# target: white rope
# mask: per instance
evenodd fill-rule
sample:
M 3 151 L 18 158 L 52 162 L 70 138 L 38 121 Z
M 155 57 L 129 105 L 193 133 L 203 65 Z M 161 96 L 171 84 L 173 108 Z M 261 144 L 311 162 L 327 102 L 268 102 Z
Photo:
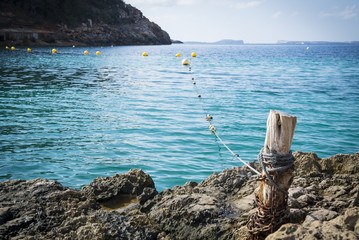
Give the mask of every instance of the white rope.
M 261 173 L 259 172 L 248 164 L 248 163 L 239 158 L 239 155 L 235 154 L 222 140 L 218 135 L 216 132 L 216 129 L 214 125 L 212 125 L 212 121 L 213 117 L 209 114 L 207 112 L 201 100 L 199 92 L 196 85 L 196 82 L 193 82 L 193 85 L 196 92 L 198 96 L 199 100 L 201 104 L 202 109 L 204 112 L 206 116 L 207 121 L 209 121 L 210 125 L 210 129 L 220 141 L 226 148 L 230 153 L 245 165 L 251 170 L 258 175 L 261 175 Z M 191 72 L 191 76 L 193 73 L 191 70 L 191 67 L 189 67 L 189 71 Z M 192 80 L 195 80 L 193 77 Z
M 244 161 L 228 147 L 222 140 L 218 135 L 216 132 L 213 132 L 220 141 L 227 149 L 228 151 L 240 161 L 252 170 L 252 171 L 258 175 L 261 175 L 261 173 L 259 172 L 248 164 L 248 163 Z

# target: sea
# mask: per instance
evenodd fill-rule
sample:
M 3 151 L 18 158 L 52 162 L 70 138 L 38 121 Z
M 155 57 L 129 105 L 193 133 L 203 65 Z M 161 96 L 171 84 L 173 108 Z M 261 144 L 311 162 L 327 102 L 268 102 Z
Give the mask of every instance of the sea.
M 292 151 L 315 152 L 321 159 L 337 154 L 353 154 L 359 151 L 359 46 L 343 45 L 201 45 L 174 44 L 162 46 L 59 47 L 56 54 L 52 54 L 53 47 L 33 47 L 29 53 L 25 47 L 18 47 L 14 50 L 0 49 L 0 180 L 45 178 L 58 181 L 68 187 L 79 189 L 96 178 L 125 173 L 131 169 L 140 168 L 152 177 L 158 191 L 191 181 L 201 182 L 215 172 L 219 173 L 225 169 L 244 165 L 236 159 L 210 130 L 206 115 L 210 114 L 217 133 L 225 144 L 244 161 L 254 161 L 264 144 L 267 118 L 270 110 L 278 110 L 297 116 L 297 124 L 292 145 Z M 184 58 L 190 61 L 190 66 L 181 64 Z M 147 57 L 142 56 L 143 52 L 148 53 Z M 191 57 L 193 51 L 198 57 Z M 175 57 L 178 52 L 182 57 Z

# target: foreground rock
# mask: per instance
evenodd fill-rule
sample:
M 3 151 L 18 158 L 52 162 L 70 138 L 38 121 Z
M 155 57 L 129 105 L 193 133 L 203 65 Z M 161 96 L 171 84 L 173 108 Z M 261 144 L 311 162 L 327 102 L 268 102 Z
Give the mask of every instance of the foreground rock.
M 214 173 L 206 180 L 199 183 L 189 182 L 182 186 L 176 186 L 158 193 L 150 176 L 137 169 L 124 174 L 106 178 L 98 178 L 80 191 L 64 187 L 58 182 L 39 179 L 29 181 L 13 180 L 0 183 L 0 239 L 243 239 L 247 234 L 246 225 L 248 217 L 254 210 L 254 194 L 258 184 L 255 177 L 245 168 L 233 167 L 218 174 Z M 291 200 L 289 201 L 291 222 L 284 225 L 276 232 L 267 237 L 267 239 L 359 239 L 359 173 L 358 168 L 359 152 L 353 155 L 337 155 L 330 158 L 320 159 L 313 153 L 295 152 L 297 172 L 290 193 Z M 123 208 L 115 210 L 111 209 L 119 206 Z M 126 202 L 130 204 L 125 208 Z
M 161 44 L 171 44 L 171 40 L 167 32 L 163 31 L 159 26 L 143 16 L 142 12 L 121 0 L 99 0 L 95 1 L 87 0 L 53 0 L 48 2 L 43 0 L 21 1 L 10 0 L 6 1 L 0 1 L 0 45 L 53 46 L 92 45 L 128 45 Z

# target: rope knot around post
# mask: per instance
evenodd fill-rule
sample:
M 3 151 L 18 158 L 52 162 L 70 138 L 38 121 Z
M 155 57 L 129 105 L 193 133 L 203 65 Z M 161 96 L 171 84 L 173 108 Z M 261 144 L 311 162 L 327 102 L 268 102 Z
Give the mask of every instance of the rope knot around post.
M 250 218 L 247 224 L 248 231 L 250 235 L 249 239 L 265 239 L 268 235 L 276 230 L 283 224 L 287 222 L 289 218 L 289 212 L 287 202 L 287 198 L 284 204 L 280 204 L 277 202 L 273 202 L 273 206 L 266 206 L 259 198 L 256 194 L 255 201 L 257 206 L 257 210 Z
M 276 184 L 271 176 L 272 175 L 277 174 L 282 171 L 289 170 L 290 168 L 294 168 L 294 163 L 295 159 L 293 155 L 291 150 L 286 154 L 279 154 L 275 152 L 277 151 L 273 151 L 273 153 L 263 153 L 264 148 L 262 148 L 262 149 L 258 155 L 258 160 L 260 164 L 265 175 L 261 176 L 261 180 L 267 179 L 273 187 L 274 186 L 278 190 L 283 193 L 287 195 L 288 195 L 288 192 Z
M 256 212 L 251 216 L 247 224 L 249 235 L 249 239 L 261 240 L 266 238 L 269 234 L 277 230 L 283 224 L 287 222 L 289 212 L 287 203 L 288 197 L 288 190 L 293 180 L 294 162 L 294 158 L 290 149 L 297 120 L 295 116 L 278 111 L 270 111 L 267 122 L 267 129 L 265 143 L 258 156 L 258 160 L 262 168 L 262 173 L 260 177 L 260 186 L 255 198 L 257 206 Z
M 270 167 L 266 170 L 269 172 L 274 172 L 281 171 L 294 167 L 294 161 L 295 159 L 293 155 L 291 150 L 286 154 L 279 154 L 274 151 L 271 153 L 264 153 L 262 148 L 258 156 L 258 160 L 262 163 L 262 167 Z

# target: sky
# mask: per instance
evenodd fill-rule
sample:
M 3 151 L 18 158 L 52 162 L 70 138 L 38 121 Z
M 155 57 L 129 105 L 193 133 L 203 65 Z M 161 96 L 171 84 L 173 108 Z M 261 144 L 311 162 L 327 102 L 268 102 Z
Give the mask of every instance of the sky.
M 125 2 L 141 10 L 148 19 L 156 23 L 169 34 L 172 39 L 184 41 L 194 41 L 213 42 L 226 39 L 242 40 L 246 43 L 274 43 L 280 40 L 303 41 L 359 41 L 359 0 L 125 0 Z

